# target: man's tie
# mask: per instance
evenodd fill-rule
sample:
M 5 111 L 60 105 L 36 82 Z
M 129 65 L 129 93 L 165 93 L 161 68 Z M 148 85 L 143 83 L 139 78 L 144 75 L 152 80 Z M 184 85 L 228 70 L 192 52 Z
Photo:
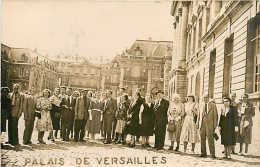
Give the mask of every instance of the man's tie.
M 207 103 L 205 103 L 205 110 L 204 108 L 205 114 L 204 112 L 205 116 L 207 113 Z
M 15 103 L 15 99 L 16 93 L 13 93 L 12 98 L 12 104 L 14 107 Z
M 86 108 L 87 104 L 87 97 L 84 96 L 83 98 L 84 100 L 84 105 Z
M 154 108 L 158 108 L 159 104 L 159 100 L 158 99 Z

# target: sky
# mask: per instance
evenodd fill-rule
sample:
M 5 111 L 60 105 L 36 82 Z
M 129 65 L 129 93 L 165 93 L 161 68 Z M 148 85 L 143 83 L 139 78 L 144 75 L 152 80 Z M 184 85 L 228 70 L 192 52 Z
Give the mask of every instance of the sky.
M 151 2 L 98 2 L 78 0 L 77 1 L 63 0 L 30 0 L 26 1 L 18 0 L 13 1 L 9 0 L 2 0 L 1 43 L 11 47 L 20 48 L 29 48 L 33 50 L 36 48 L 38 53 L 52 57 L 70 55 L 76 55 L 87 57 L 98 57 L 102 56 L 110 59 L 117 55 L 122 53 L 126 48 L 130 48 L 136 39 L 148 40 L 150 37 L 154 40 L 173 41 L 173 19 L 170 13 L 171 5 L 171 1 Z

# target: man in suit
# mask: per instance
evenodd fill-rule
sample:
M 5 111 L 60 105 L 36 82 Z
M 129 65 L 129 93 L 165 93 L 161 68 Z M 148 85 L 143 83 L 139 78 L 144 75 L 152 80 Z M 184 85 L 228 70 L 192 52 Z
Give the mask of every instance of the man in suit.
M 18 145 L 19 144 L 18 131 L 18 123 L 19 119 L 21 116 L 23 107 L 22 106 L 23 102 L 23 98 L 24 98 L 23 94 L 18 91 L 19 89 L 19 84 L 15 83 L 13 86 L 13 92 L 11 92 L 9 96 L 12 102 L 11 103 L 12 107 L 11 114 L 11 127 L 12 128 L 8 129 L 8 133 L 12 134 L 11 135 L 9 139 L 10 143 L 10 144 L 14 145 Z
M 23 138 L 23 144 L 28 145 L 28 144 L 32 144 L 31 139 L 32 134 L 34 125 L 35 117 L 35 113 L 37 100 L 34 96 L 35 94 L 35 88 L 32 87 L 30 90 L 30 95 L 26 95 L 24 98 L 23 107 L 24 116 L 25 124 L 25 128 Z
M 70 89 L 68 93 L 67 91 L 67 93 L 69 100 L 68 99 L 69 103 L 69 108 L 70 112 L 69 113 L 69 118 L 68 116 L 69 120 L 69 125 L 68 123 L 69 129 L 69 133 L 71 134 L 71 138 L 73 138 L 73 125 L 75 112 L 76 98 L 76 96 L 75 98 L 72 92 L 72 88 L 68 88 Z
M 89 116 L 88 110 L 90 103 L 90 99 L 88 98 L 87 97 L 88 90 L 87 89 L 83 89 L 82 94 L 83 94 L 82 96 L 77 98 L 75 108 L 75 120 L 74 137 L 74 141 L 77 142 L 78 140 L 83 142 L 84 140 L 85 133 L 85 129 L 86 121 L 88 120 Z
M 117 105 L 116 100 L 112 98 L 112 92 L 113 91 L 109 90 L 107 92 L 107 99 L 104 106 L 104 134 L 106 141 L 105 140 L 104 144 L 110 144 L 111 142 L 111 133 L 113 124 L 115 117 L 115 113 L 117 109 Z
M 159 150 L 163 149 L 164 145 L 166 130 L 166 126 L 168 122 L 167 115 L 167 113 L 169 105 L 169 101 L 163 98 L 164 94 L 164 92 L 160 90 L 159 89 L 156 93 L 157 99 L 154 106 L 154 111 L 153 116 L 154 120 L 155 132 L 155 142 L 154 149 L 155 147 L 158 151 Z
M 200 129 L 201 143 L 201 153 L 200 157 L 205 157 L 207 156 L 206 151 L 206 138 L 207 138 L 211 156 L 213 157 L 211 158 L 216 158 L 215 153 L 215 148 L 214 133 L 218 123 L 218 115 L 216 105 L 211 102 L 209 102 L 209 97 L 208 95 L 204 95 L 203 98 L 203 102 L 199 107 L 198 122 L 197 120 L 198 126 L 199 131 Z
M 63 99 L 62 97 L 61 108 L 62 106 L 62 117 L 61 121 L 62 127 L 62 137 L 63 141 L 68 141 L 69 139 L 69 135 L 72 127 L 72 123 L 71 119 L 73 118 L 75 103 L 76 103 L 74 98 L 70 95 L 72 95 L 72 88 L 67 88 L 66 91 L 66 97 L 65 95 Z

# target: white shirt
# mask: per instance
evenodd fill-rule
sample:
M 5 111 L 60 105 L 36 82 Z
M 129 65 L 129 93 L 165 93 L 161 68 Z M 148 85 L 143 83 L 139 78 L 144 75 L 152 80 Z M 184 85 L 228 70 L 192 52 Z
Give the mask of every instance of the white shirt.
M 241 114 L 245 114 L 246 104 L 247 103 L 242 103 L 241 110 Z

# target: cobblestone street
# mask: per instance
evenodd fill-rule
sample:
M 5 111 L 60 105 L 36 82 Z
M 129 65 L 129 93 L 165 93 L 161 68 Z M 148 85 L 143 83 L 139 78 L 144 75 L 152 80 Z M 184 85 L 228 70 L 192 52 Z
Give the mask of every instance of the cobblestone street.
M 219 166 L 230 166 L 230 165 L 238 167 L 251 166 L 260 166 L 260 137 L 258 128 L 260 125 L 260 115 L 258 110 L 254 118 L 253 143 L 249 147 L 249 155 L 244 156 L 232 155 L 232 160 L 227 160 L 222 158 L 223 147 L 220 143 L 220 140 L 216 142 L 216 153 L 217 159 L 213 159 L 209 156 L 206 158 L 199 158 L 200 148 L 200 144 L 196 144 L 195 155 L 189 153 L 183 153 L 183 146 L 182 144 L 179 152 L 173 151 L 168 151 L 166 147 L 170 144 L 166 137 L 166 146 L 163 151 L 158 151 L 152 148 L 144 149 L 138 144 L 134 149 L 119 145 L 111 144 L 113 145 L 103 145 L 100 139 L 95 142 L 88 141 L 84 143 L 80 142 L 76 143 L 72 141 L 68 142 L 64 142 L 59 139 L 54 143 L 47 141 L 47 132 L 45 135 L 47 145 L 37 145 L 37 131 L 34 130 L 32 144 L 31 146 L 27 146 L 21 145 L 22 151 L 17 151 L 9 145 L 5 145 L 1 152 L 2 160 L 1 165 L 4 166 L 75 166 L 148 166 L 170 166 L 175 165 L 180 166 L 212 166 L 210 167 Z M 22 116 L 19 123 L 20 144 L 22 140 L 23 126 Z M 149 140 L 153 143 L 154 137 Z M 237 153 L 239 148 L 237 144 L 236 151 Z

